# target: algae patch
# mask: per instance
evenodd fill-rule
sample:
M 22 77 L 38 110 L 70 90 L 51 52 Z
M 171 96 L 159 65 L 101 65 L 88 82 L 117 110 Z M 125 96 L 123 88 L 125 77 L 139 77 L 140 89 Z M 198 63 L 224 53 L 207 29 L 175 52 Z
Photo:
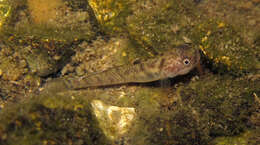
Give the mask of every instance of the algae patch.
M 253 47 L 244 42 L 239 33 L 231 26 L 220 21 L 210 20 L 200 24 L 197 29 L 194 29 L 196 34 L 193 34 L 200 37 L 198 41 L 200 41 L 200 48 L 205 55 L 212 61 L 214 66 L 219 70 L 219 72 L 228 70 L 232 72 L 233 71 L 235 75 L 243 72 L 250 72 L 248 71 L 254 72 L 259 69 L 260 63 L 257 57 L 257 50 Z M 196 35 L 199 33 L 201 35 Z
M 33 144 L 90 144 L 97 145 L 104 144 L 109 144 L 109 142 L 104 135 L 98 126 L 97 121 L 95 117 L 91 112 L 91 107 L 87 103 L 82 100 L 78 99 L 73 99 L 68 96 L 60 98 L 59 96 L 39 96 L 26 101 L 19 104 L 15 104 L 8 106 L 3 110 L 1 111 L 0 128 L 0 140 L 1 144 L 16 144 L 18 143 L 22 145 Z M 44 104 L 47 100 L 51 98 L 60 103 L 60 106 L 50 107 L 49 104 Z M 66 104 L 69 100 L 70 104 Z M 41 100 L 44 99 L 45 101 Z
M 32 36 L 32 35 L 43 39 L 47 39 L 64 40 L 70 42 L 80 39 L 84 39 L 89 40 L 93 39 L 96 35 L 97 30 L 98 26 L 93 22 L 96 19 L 89 14 L 91 10 L 86 1 L 79 3 L 83 6 L 79 7 L 75 4 L 68 2 L 60 0 L 49 1 L 35 0 L 22 1 L 18 0 L 13 0 L 15 1 L 10 1 L 10 7 L 12 7 L 12 11 L 8 20 L 3 27 L 5 27 L 5 32 L 25 37 Z

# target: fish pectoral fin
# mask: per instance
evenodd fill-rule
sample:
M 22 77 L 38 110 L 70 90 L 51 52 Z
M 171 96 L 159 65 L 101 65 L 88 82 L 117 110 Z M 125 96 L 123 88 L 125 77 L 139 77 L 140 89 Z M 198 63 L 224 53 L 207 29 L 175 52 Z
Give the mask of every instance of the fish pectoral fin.
M 160 86 L 164 88 L 167 87 L 171 86 L 171 82 L 170 78 L 163 78 L 165 79 L 160 79 L 159 82 L 160 82 Z

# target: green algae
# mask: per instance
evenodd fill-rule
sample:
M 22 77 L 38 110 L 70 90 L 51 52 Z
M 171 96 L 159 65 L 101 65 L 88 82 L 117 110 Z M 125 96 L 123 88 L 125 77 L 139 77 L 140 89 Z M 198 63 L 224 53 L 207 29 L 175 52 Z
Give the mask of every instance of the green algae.
M 194 29 L 194 38 L 198 39 L 200 46 L 200 48 L 203 52 L 208 58 L 208 59 L 212 61 L 215 68 L 217 68 L 221 72 L 233 71 L 238 74 L 242 72 L 247 72 L 251 71 L 253 72 L 259 69 L 259 60 L 257 60 L 257 51 L 253 50 L 256 49 L 245 43 L 238 32 L 231 26 L 220 21 L 211 20 L 200 24 L 197 29 Z
M 118 106 L 131 107 L 135 108 L 138 116 L 133 124 L 133 128 L 130 132 L 130 143 L 139 144 L 187 144 L 191 143 L 198 144 L 207 144 L 216 137 L 221 136 L 231 136 L 236 135 L 244 131 L 249 127 L 246 123 L 250 120 L 250 116 L 255 110 L 254 106 L 255 100 L 253 94 L 259 94 L 259 81 L 250 79 L 246 77 L 242 78 L 231 78 L 227 76 L 208 75 L 198 80 L 193 81 L 188 84 L 179 83 L 179 87 L 173 92 L 173 90 L 165 90 L 161 88 L 141 86 L 140 87 L 132 86 L 125 88 L 107 88 L 105 92 L 103 89 L 92 89 L 73 91 L 68 90 L 58 93 L 54 91 L 47 94 L 41 94 L 45 97 L 35 97 L 35 102 L 26 105 L 29 106 L 37 103 L 51 110 L 57 110 L 56 114 L 64 114 L 64 110 L 82 110 L 92 99 L 99 100 L 105 103 Z
M 198 144 L 207 144 L 216 137 L 221 136 L 230 136 L 237 135 L 248 129 L 248 123 L 250 119 L 250 116 L 256 109 L 254 105 L 255 101 L 253 94 L 255 93 L 259 94 L 259 81 L 252 81 L 244 78 L 230 79 L 229 76 L 216 76 L 210 75 L 197 81 L 191 82 L 187 85 L 180 86 L 176 91 L 174 95 L 176 101 L 172 101 L 169 99 L 165 110 L 163 106 L 160 106 L 160 111 L 155 111 L 157 107 L 146 108 L 147 104 L 143 104 L 143 109 L 139 112 L 140 118 L 136 123 L 136 127 L 132 133 L 134 139 L 133 142 L 140 144 L 191 144 L 189 143 Z M 158 104 L 162 105 L 163 104 L 160 100 Z M 162 97 L 161 93 L 158 97 Z M 144 128 L 140 126 L 145 126 Z
M 217 138 L 212 142 L 216 145 L 254 145 L 259 144 L 260 140 L 259 135 L 258 136 L 259 132 L 260 131 L 255 130 L 251 130 L 247 131 L 237 136 L 231 137 L 221 137 Z
M 26 94 L 31 92 L 36 89 L 40 86 L 42 79 L 39 77 L 44 77 L 51 74 L 56 73 L 69 59 L 73 51 L 69 49 L 69 45 L 63 42 L 51 41 L 45 41 L 34 39 L 29 39 L 25 40 L 21 38 L 14 35 L 9 36 L 5 34 L 2 38 L 0 43 L 1 47 L 0 53 L 1 59 L 0 66 L 1 76 L 1 93 L 0 93 L 3 98 L 9 98 L 14 101 L 18 98 L 23 98 Z
M 27 73 L 26 69 L 24 69 L 26 66 L 26 62 L 24 60 L 19 62 L 17 62 L 7 57 L 2 57 L 0 67 L 2 73 L 1 75 L 2 79 L 7 80 L 15 81 L 21 78 L 21 76 L 25 73 Z
M 133 134 L 133 144 L 141 144 L 162 145 L 169 144 L 173 145 L 190 144 L 207 144 L 210 138 L 206 129 L 201 126 L 203 122 L 199 122 L 192 112 L 183 108 L 184 109 L 179 109 L 174 112 L 170 112 L 166 113 L 161 111 L 160 115 L 156 113 L 154 114 L 150 114 L 150 118 L 146 118 L 140 117 L 140 121 L 137 124 L 137 128 Z
M 185 42 L 184 38 L 189 39 L 187 34 L 194 22 L 190 19 L 197 16 L 189 12 L 194 9 L 194 3 L 190 1 L 159 1 L 155 0 L 153 1 L 141 1 L 137 2 L 135 6 L 133 6 L 133 14 L 127 18 L 127 30 L 131 38 L 137 42 L 144 47 L 152 48 L 151 51 L 160 52 L 161 49 L 169 48 Z
M 42 3 L 39 1 L 20 1 L 15 0 L 9 2 L 12 9 L 10 18 L 6 22 L 3 30 L 5 33 L 14 34 L 25 37 L 35 36 L 44 39 L 64 40 L 67 41 L 72 42 L 75 40 L 84 39 L 89 40 L 93 39 L 96 35 L 98 25 L 90 21 L 95 21 L 93 17 L 89 13 L 90 9 L 86 0 L 83 2 L 81 7 L 77 6 L 77 3 L 66 2 L 62 3 L 58 0 L 52 2 L 53 4 L 48 5 L 48 3 Z M 65 10 L 69 11 L 69 14 L 65 14 Z M 41 7 L 37 10 L 39 4 Z M 51 8 L 48 10 L 49 6 Z
M 260 50 L 257 44 L 258 35 L 260 30 L 259 28 L 259 24 L 254 23 L 259 20 L 259 2 L 255 1 L 238 1 L 234 2 L 226 1 L 206 1 L 198 4 L 198 9 L 200 9 L 200 23 L 195 28 L 193 37 L 197 39 L 197 44 L 199 44 L 201 49 L 208 58 L 208 59 L 212 61 L 214 66 L 220 67 L 215 69 L 219 71 L 227 72 L 230 71 L 236 75 L 247 72 L 257 73 L 257 70 L 259 70 L 259 55 Z
M 6 1 L 0 1 L 0 30 L 3 24 L 4 24 L 6 20 L 10 15 L 11 8 Z
M 152 57 L 154 57 L 153 53 L 151 51 L 143 49 L 143 47 L 138 44 L 134 41 L 127 39 L 125 39 L 123 43 L 123 47 L 121 47 L 118 53 L 118 59 L 119 57 L 122 64 L 127 64 L 132 65 L 130 64 L 138 63 L 138 61 L 144 61 Z
M 1 86 L 0 90 L 0 94 L 1 98 L 0 97 L 1 102 L 10 98 L 17 96 L 23 96 L 25 91 L 24 88 L 25 88 L 24 83 L 23 81 L 19 81 L 23 79 L 24 75 L 28 73 L 27 63 L 26 62 L 19 53 L 15 52 L 12 46 L 5 45 L 5 44 L 1 42 L 0 57 L 0 86 Z M 31 80 L 27 80 L 28 85 Z M 30 88 L 29 85 L 28 88 Z
M 198 9 L 200 9 L 202 17 L 203 16 L 205 16 L 205 18 L 209 18 L 209 17 L 216 20 L 220 20 L 226 24 L 230 25 L 235 28 L 237 32 L 238 32 L 245 42 L 249 44 L 251 46 L 259 33 L 260 29 L 259 28 L 259 23 L 257 23 L 260 19 L 260 13 L 259 1 L 257 0 L 247 1 L 241 0 L 232 2 L 227 0 L 219 1 L 213 0 L 215 1 L 205 1 L 199 4 Z
M 101 0 L 89 0 L 89 4 L 92 8 L 95 15 L 99 24 L 100 24 L 100 27 L 106 34 L 111 35 L 115 34 L 119 32 L 125 32 L 125 28 L 123 27 L 127 24 L 125 22 L 127 17 L 131 14 L 132 10 L 131 11 L 131 6 L 137 1 L 135 0 Z
M 244 78 L 230 78 L 230 76 L 208 76 L 208 77 L 200 81 L 189 84 L 187 92 L 184 90 L 179 93 L 183 94 L 184 103 L 190 103 L 194 108 L 198 109 L 197 111 L 202 114 L 201 119 L 203 120 L 207 120 L 211 130 L 210 133 L 212 136 L 223 135 L 235 135 L 247 128 L 246 124 L 249 119 L 250 114 L 254 111 L 254 98 L 253 93 L 259 93 L 259 81 L 256 80 L 254 81 Z M 193 96 L 197 96 L 194 99 Z
M 52 45 L 50 41 L 50 46 L 48 46 L 48 42 L 47 43 L 43 42 L 38 43 L 33 42 L 33 44 L 25 47 L 21 52 L 23 56 L 26 60 L 31 73 L 36 74 L 41 77 L 47 76 L 51 74 L 55 73 L 64 66 L 69 59 L 72 54 L 73 54 L 72 50 L 67 47 L 66 44 L 61 44 L 58 46 L 52 46 Z M 54 52 L 55 53 L 50 53 L 50 51 Z M 47 46 L 44 47 L 44 45 L 47 45 Z M 38 47 L 36 46 L 34 45 L 38 45 Z
M 97 124 L 95 117 L 91 112 L 91 108 L 85 99 L 74 99 L 69 96 L 60 98 L 60 96 L 39 96 L 18 104 L 7 106 L 4 111 L 1 112 L 0 127 L 0 140 L 1 144 L 6 144 L 10 145 L 18 143 L 22 145 L 33 144 L 91 144 L 96 145 L 105 144 L 109 144 L 109 142 L 104 136 Z M 46 102 L 49 101 L 58 105 L 53 106 Z M 50 101 L 55 99 L 55 102 Z
M 55 66 L 57 66 L 54 62 L 49 56 L 46 52 L 40 52 L 36 50 L 29 50 L 28 49 L 29 53 L 25 54 L 26 59 L 29 66 L 31 72 L 33 73 L 37 73 L 37 75 L 42 76 L 46 76 L 52 73 L 57 71 L 58 68 Z

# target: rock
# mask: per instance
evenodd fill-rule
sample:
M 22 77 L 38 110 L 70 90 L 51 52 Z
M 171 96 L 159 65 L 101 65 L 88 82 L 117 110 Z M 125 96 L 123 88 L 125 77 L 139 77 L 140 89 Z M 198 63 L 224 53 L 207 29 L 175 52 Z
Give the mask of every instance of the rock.
M 121 107 L 108 105 L 99 100 L 94 100 L 91 102 L 92 108 L 93 106 L 93 111 L 99 122 L 99 124 L 105 135 L 110 139 L 114 141 L 116 141 L 120 140 L 120 137 L 125 136 L 126 136 L 129 131 L 131 128 L 133 122 L 136 118 L 136 113 L 134 108 L 128 107 Z
M 245 132 L 240 134 L 240 135 L 232 137 L 219 137 L 213 140 L 212 143 L 216 145 L 255 145 L 260 143 L 259 134 L 260 133 L 259 130 L 249 130 Z
M 92 21 L 95 21 L 95 17 L 91 17 L 91 14 L 88 13 L 92 11 L 88 5 L 87 1 L 80 0 L 74 1 L 76 2 L 70 1 L 65 2 L 61 0 L 45 0 L 47 1 L 39 0 L 30 0 L 26 3 L 23 1 L 15 0 L 10 2 L 10 6 L 12 7 L 12 11 L 9 19 L 5 26 L 5 30 L 7 33 L 16 34 L 23 37 L 36 36 L 39 38 L 53 40 L 59 40 L 71 42 L 75 40 L 83 39 L 90 40 L 94 38 L 96 34 L 98 25 Z
M 62 99 L 57 96 L 38 96 L 27 101 L 19 105 L 13 105 L 7 106 L 5 112 L 1 111 L 0 126 L 0 144 L 16 144 L 25 145 L 29 142 L 33 144 L 79 144 L 104 145 L 108 145 L 109 141 L 104 135 L 99 127 L 96 119 L 94 114 L 92 113 L 90 105 L 87 105 L 86 100 L 82 102 L 80 100 L 71 98 L 69 95 L 68 98 L 61 97 Z M 45 102 L 41 102 L 42 98 Z M 70 104 L 67 104 L 69 100 Z M 65 104 L 67 107 L 63 107 Z M 55 129 L 55 133 L 53 132 Z
M 25 48 L 29 52 L 25 54 L 26 59 L 31 72 L 34 73 L 35 73 L 39 76 L 43 77 L 54 73 L 58 71 L 57 70 L 61 67 L 58 67 L 55 61 L 48 55 L 47 51 L 41 50 L 40 49 L 36 50 L 32 49 L 29 47 Z
M 6 18 L 7 20 L 9 16 L 10 17 L 11 6 L 9 5 L 8 0 L 1 0 L 0 3 L 0 31 L 2 29 L 2 25 L 6 22 Z

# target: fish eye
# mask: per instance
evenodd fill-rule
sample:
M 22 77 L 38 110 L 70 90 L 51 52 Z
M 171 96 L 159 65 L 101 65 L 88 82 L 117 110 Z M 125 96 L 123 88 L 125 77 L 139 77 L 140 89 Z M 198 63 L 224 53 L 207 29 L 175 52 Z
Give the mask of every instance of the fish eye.
M 189 65 L 190 64 L 190 60 L 186 58 L 186 59 L 183 60 L 183 64 L 185 65 Z

